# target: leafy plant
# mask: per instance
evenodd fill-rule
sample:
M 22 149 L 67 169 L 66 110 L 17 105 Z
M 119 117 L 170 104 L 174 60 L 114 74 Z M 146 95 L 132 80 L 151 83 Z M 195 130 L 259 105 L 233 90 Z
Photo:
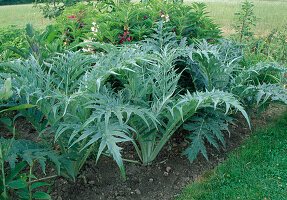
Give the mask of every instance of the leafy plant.
M 45 28 L 47 29 L 40 34 L 36 32 L 31 24 L 27 24 L 25 29 L 26 33 L 24 36 L 28 44 L 28 47 L 24 48 L 18 48 L 14 46 L 8 46 L 8 49 L 12 51 L 17 54 L 23 58 L 27 59 L 28 57 L 32 55 L 37 58 L 41 60 L 49 57 L 56 53 L 62 52 L 64 47 L 63 45 L 64 39 L 58 36 L 58 32 L 56 28 L 53 26 L 49 26 Z
M 189 127 L 192 133 L 188 139 L 192 144 L 186 151 L 192 162 L 199 152 L 205 152 L 203 141 L 207 138 L 214 146 L 218 148 L 217 137 L 223 144 L 221 131 L 226 131 L 226 122 L 231 122 L 227 116 L 238 111 L 242 113 L 249 124 L 249 118 L 244 107 L 248 105 L 248 90 L 264 100 L 259 102 L 264 104 L 277 98 L 282 101 L 284 97 L 284 90 L 280 90 L 280 94 L 273 93 L 269 96 L 267 88 L 277 88 L 276 82 L 282 70 L 277 68 L 275 63 L 263 63 L 253 66 L 243 66 L 243 55 L 241 46 L 221 39 L 216 43 L 201 40 L 197 40 L 196 44 L 188 45 L 188 39 L 178 40 L 177 34 L 169 30 L 167 22 L 162 21 L 157 23 L 152 31 L 151 37 L 137 43 L 115 46 L 111 44 L 95 42 L 84 42 L 74 47 L 88 46 L 93 53 L 71 52 L 59 53 L 39 61 L 36 57 L 30 57 L 26 60 L 20 60 L 3 64 L 6 73 L 1 74 L 2 79 L 12 77 L 13 83 L 16 93 L 13 100 L 17 102 L 36 104 L 38 109 L 22 110 L 22 115 L 28 118 L 37 129 L 40 137 L 46 138 L 47 145 L 59 145 L 61 154 L 67 156 L 72 162 L 71 170 L 76 177 L 84 164 L 91 154 L 96 154 L 96 162 L 103 155 L 111 156 L 117 163 L 125 179 L 123 148 L 121 144 L 129 142 L 133 144 L 141 162 L 147 164 L 154 161 L 159 153 L 167 142 L 182 126 Z M 198 132 L 192 131 L 200 125 L 205 128 Z M 250 100 L 250 107 L 254 106 L 256 102 Z M 182 87 L 183 78 L 187 87 Z M 259 88 L 265 84 L 265 89 Z M 195 140 L 194 135 L 200 135 Z
M 84 124 L 81 129 L 76 130 L 74 124 L 66 127 L 74 129 L 75 134 L 71 134 L 72 140 L 74 139 L 73 145 L 90 137 L 91 139 L 86 141 L 86 145 L 91 147 L 98 144 L 98 140 L 106 138 L 104 131 L 98 131 L 102 123 L 108 124 L 105 129 L 110 131 L 111 141 L 105 139 L 99 148 L 101 153 L 107 143 L 108 150 L 114 157 L 122 169 L 122 162 L 117 161 L 122 159 L 119 153 L 120 148 L 110 149 L 115 145 L 115 141 L 132 141 L 140 159 L 145 165 L 153 161 L 169 139 L 189 117 L 193 116 L 196 112 L 202 108 L 211 106 L 216 108 L 226 104 L 226 114 L 232 106 L 241 111 L 248 121 L 247 115 L 237 99 L 232 94 L 217 90 L 202 92 L 187 93 L 182 96 L 178 96 L 177 85 L 181 74 L 176 72 L 175 63 L 180 55 L 180 52 L 186 51 L 182 46 L 177 44 L 174 35 L 162 33 L 162 26 L 159 26 L 158 32 L 154 35 L 153 40 L 147 40 L 140 48 L 148 53 L 149 60 L 145 60 L 141 59 L 141 64 L 131 68 L 133 70 L 120 71 L 120 79 L 121 85 L 118 89 L 119 98 L 113 93 L 112 101 L 104 95 L 97 96 L 98 100 L 91 101 L 92 105 L 88 104 L 88 108 L 93 108 L 94 112 L 93 117 Z M 116 120 L 119 124 L 123 124 L 127 127 L 121 131 L 115 130 L 119 138 L 116 140 L 115 136 L 108 127 L 114 127 L 112 119 Z M 119 107 L 118 102 L 127 102 Z M 95 128 L 90 128 L 93 122 Z M 106 90 L 103 94 L 110 94 Z M 59 131 L 62 134 L 65 128 Z M 179 46 L 177 50 L 176 46 Z
M 8 139 L 0 138 L 0 169 L 1 167 L 0 187 L 1 199 L 11 199 L 11 198 L 8 192 L 10 188 L 16 190 L 16 194 L 22 199 L 27 199 L 31 200 L 35 198 L 38 199 L 52 199 L 47 193 L 33 190 L 43 186 L 48 186 L 49 184 L 41 181 L 52 177 L 47 177 L 40 179 L 33 175 L 33 167 L 36 162 L 38 162 L 41 164 L 43 172 L 45 173 L 46 160 L 52 161 L 55 165 L 57 169 L 59 174 L 62 163 L 68 164 L 68 161 L 62 156 L 58 156 L 55 151 L 48 150 L 35 144 L 30 141 L 22 140 L 16 140 L 14 139 L 16 131 L 14 124 L 12 129 L 13 135 L 12 139 Z M 4 83 L 3 87 L 0 94 L 1 100 L 7 100 L 13 95 L 12 88 L 11 80 L 9 77 Z M 12 107 L 6 109 L 2 109 L 0 112 L 1 113 L 14 110 L 19 110 L 34 107 L 33 105 L 26 104 L 18 106 Z M 29 166 L 29 174 L 25 173 L 21 173 L 26 166 Z M 4 121 L 2 117 L 1 119 L 2 123 Z M 13 122 L 10 122 L 11 127 Z
M 215 23 L 211 19 L 207 17 L 206 8 L 205 4 L 201 3 L 194 3 L 190 6 L 179 3 L 175 4 L 169 1 L 149 1 L 147 5 L 140 3 L 124 3 L 118 4 L 103 2 L 88 5 L 80 3 L 65 10 L 63 14 L 57 18 L 57 21 L 60 26 L 65 26 L 69 25 L 71 20 L 67 17 L 78 15 L 79 11 L 86 11 L 83 23 L 88 24 L 84 27 L 89 30 L 77 36 L 78 37 L 85 38 L 85 40 L 100 42 L 110 42 L 114 44 L 121 44 L 139 41 L 148 37 L 155 32 L 152 30 L 157 27 L 158 22 L 163 22 L 168 29 L 169 32 L 175 32 L 179 41 L 182 37 L 187 37 L 190 44 L 195 38 L 198 39 L 204 38 L 208 40 L 212 40 L 220 37 L 220 31 Z
M 6 62 L 4 61 L 12 60 L 19 57 L 18 55 L 12 52 L 8 51 L 8 47 L 11 46 L 20 49 L 26 48 L 28 44 L 27 43 L 23 34 L 23 29 L 16 28 L 15 26 L 7 26 L 9 27 L 1 28 L 0 31 L 0 53 L 1 61 Z
M 60 174 L 61 157 L 60 157 L 54 152 L 41 147 L 32 143 L 32 142 L 24 140 L 15 140 L 14 138 L 7 140 L 1 137 L 0 157 L 1 175 L 1 194 L 2 198 L 6 199 L 10 199 L 8 192 L 9 189 L 13 189 L 16 190 L 16 194 L 22 199 L 51 199 L 50 195 L 44 192 L 36 191 L 34 190 L 43 186 L 49 186 L 49 184 L 41 181 L 46 179 L 55 177 L 55 176 L 38 179 L 33 173 L 33 168 L 36 162 L 38 162 L 41 164 L 43 172 L 45 173 L 46 160 L 52 161 L 55 165 L 58 170 L 58 174 Z M 20 173 L 26 166 L 29 166 L 29 173 Z M 20 162 L 18 162 L 18 158 L 22 158 Z M 6 167 L 9 162 L 10 168 Z
M 244 38 L 247 37 L 249 37 L 253 35 L 253 32 L 251 31 L 251 27 L 256 25 L 254 24 L 256 21 L 257 20 L 255 15 L 253 11 L 254 7 L 254 4 L 251 2 L 247 0 L 241 3 L 241 10 L 235 13 L 236 21 L 236 22 L 234 26 L 235 30 L 239 36 L 239 42 L 242 43 Z
M 228 129 L 228 123 L 233 124 L 232 118 L 228 117 L 221 112 L 220 111 L 216 111 L 212 109 L 204 109 L 198 116 L 194 116 L 188 120 L 188 123 L 184 124 L 183 128 L 192 133 L 186 138 L 188 142 L 191 141 L 191 145 L 183 152 L 183 155 L 188 155 L 190 162 L 193 162 L 198 154 L 198 153 L 202 153 L 207 160 L 208 158 L 207 153 L 205 145 L 205 139 L 213 146 L 218 150 L 220 149 L 217 140 L 219 140 L 225 149 L 225 142 L 224 137 L 222 133 L 224 131 L 228 132 L 230 137 L 229 127 Z

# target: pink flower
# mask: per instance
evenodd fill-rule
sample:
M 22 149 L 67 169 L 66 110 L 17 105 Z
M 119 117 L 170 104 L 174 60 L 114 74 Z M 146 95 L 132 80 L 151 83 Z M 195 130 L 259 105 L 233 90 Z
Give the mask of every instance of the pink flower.
M 172 31 L 175 31 L 175 28 L 173 28 Z
M 185 33 L 189 32 L 187 31 L 186 29 Z
M 74 20 L 75 22 L 76 15 L 74 13 L 72 16 L 68 16 L 68 18 L 70 18 Z
M 162 14 L 163 14 L 163 11 L 161 10 L 158 11 Z
M 74 19 L 76 16 L 74 13 L 72 16 L 68 16 L 68 18 L 70 18 Z
M 146 15 L 144 16 L 143 17 L 143 18 L 147 18 L 147 15 Z

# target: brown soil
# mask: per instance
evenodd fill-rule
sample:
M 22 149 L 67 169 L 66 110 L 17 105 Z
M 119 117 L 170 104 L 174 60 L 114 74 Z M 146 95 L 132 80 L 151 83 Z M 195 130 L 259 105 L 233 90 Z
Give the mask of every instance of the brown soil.
M 119 169 L 114 161 L 110 158 L 106 157 L 102 157 L 96 166 L 94 159 L 86 163 L 82 171 L 82 176 L 74 182 L 65 178 L 59 177 L 51 181 L 52 185 L 50 194 L 54 200 L 98 200 L 102 199 L 107 200 L 129 200 L 133 199 L 142 200 L 154 200 L 161 199 L 165 200 L 172 199 L 177 196 L 186 185 L 200 176 L 203 172 L 214 168 L 227 157 L 227 153 L 240 145 L 245 138 L 249 136 L 251 132 L 242 116 L 237 116 L 236 125 L 230 125 L 231 137 L 226 137 L 226 149 L 219 152 L 215 148 L 208 147 L 209 157 L 209 162 L 200 154 L 196 161 L 191 164 L 186 157 L 180 155 L 187 146 L 183 139 L 185 133 L 176 134 L 165 147 L 155 161 L 151 165 L 145 166 L 133 163 L 125 163 L 127 180 L 123 181 Z M 286 110 L 286 106 L 276 105 L 271 105 L 269 109 L 260 115 L 259 117 L 253 116 L 252 123 L 252 128 L 261 128 L 272 122 Z M 30 139 L 34 132 L 29 123 L 23 119 L 19 119 L 21 121 L 18 126 L 19 133 L 26 139 Z M 136 159 L 133 148 L 128 145 L 125 149 L 129 159 Z

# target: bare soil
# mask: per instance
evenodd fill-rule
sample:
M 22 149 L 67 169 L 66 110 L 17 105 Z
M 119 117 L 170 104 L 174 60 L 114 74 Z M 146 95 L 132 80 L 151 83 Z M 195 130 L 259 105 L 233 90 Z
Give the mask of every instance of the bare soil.
M 96 165 L 94 160 L 89 160 L 83 168 L 81 177 L 77 178 L 76 182 L 60 177 L 50 180 L 52 184 L 50 195 L 56 200 L 130 200 L 134 199 L 141 200 L 155 200 L 159 199 L 167 200 L 174 199 L 188 183 L 198 178 L 204 171 L 212 169 L 227 158 L 228 153 L 240 145 L 244 139 L 251 135 L 253 130 L 264 127 L 273 122 L 277 118 L 286 110 L 286 106 L 278 105 L 271 105 L 269 109 L 257 117 L 252 115 L 252 131 L 248 127 L 247 123 L 243 117 L 239 115 L 237 117 L 236 125 L 230 125 L 231 137 L 226 136 L 226 149 L 222 148 L 220 152 L 215 149 L 208 146 L 209 158 L 208 162 L 201 154 L 192 165 L 184 155 L 182 158 L 181 154 L 188 145 L 184 140 L 185 132 L 180 132 L 174 136 L 161 152 L 157 158 L 152 164 L 145 166 L 138 164 L 126 162 L 125 165 L 127 180 L 123 181 L 120 171 L 113 159 L 106 157 L 102 157 Z M 30 139 L 35 137 L 35 131 L 29 123 L 24 119 L 20 117 L 17 127 L 21 137 L 25 139 Z M 124 150 L 126 159 L 137 159 L 136 155 L 132 146 L 127 145 Z M 2 128 L 0 133 L 2 137 L 4 133 Z

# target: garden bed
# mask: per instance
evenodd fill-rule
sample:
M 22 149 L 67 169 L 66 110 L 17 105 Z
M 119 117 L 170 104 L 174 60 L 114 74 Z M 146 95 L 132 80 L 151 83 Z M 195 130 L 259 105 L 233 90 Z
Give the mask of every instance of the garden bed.
M 227 157 L 227 153 L 238 147 L 245 138 L 249 136 L 251 132 L 248 127 L 246 120 L 239 115 L 235 125 L 230 126 L 231 137 L 226 137 L 226 149 L 219 152 L 215 149 L 208 146 L 209 162 L 200 154 L 196 161 L 191 164 L 187 159 L 182 159 L 180 155 L 187 146 L 182 137 L 184 135 L 176 134 L 165 147 L 155 161 L 150 165 L 144 166 L 140 164 L 125 162 L 127 180 L 125 182 L 122 178 L 118 167 L 112 158 L 102 157 L 96 165 L 94 160 L 88 161 L 82 170 L 81 176 L 77 178 L 76 182 L 60 177 L 54 179 L 49 182 L 52 184 L 50 193 L 53 199 L 59 200 L 98 199 L 141 199 L 145 200 L 156 199 L 172 199 L 179 194 L 184 187 L 191 181 L 197 179 L 204 171 L 212 169 Z M 286 107 L 279 105 L 271 105 L 270 108 L 258 117 L 254 115 L 251 121 L 253 129 L 264 127 L 284 112 Z M 29 139 L 38 136 L 31 125 L 24 118 L 19 118 L 17 124 L 21 138 Z M 125 151 L 130 155 L 125 155 L 125 158 L 136 160 L 137 158 L 132 146 L 125 146 Z M 56 173 L 48 167 L 47 173 L 51 175 Z M 39 173 L 35 173 L 40 177 L 42 173 L 39 168 Z M 1 134 L 3 137 L 3 128 Z

